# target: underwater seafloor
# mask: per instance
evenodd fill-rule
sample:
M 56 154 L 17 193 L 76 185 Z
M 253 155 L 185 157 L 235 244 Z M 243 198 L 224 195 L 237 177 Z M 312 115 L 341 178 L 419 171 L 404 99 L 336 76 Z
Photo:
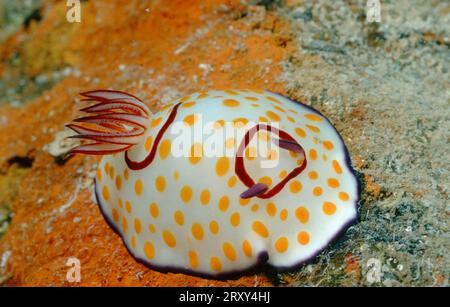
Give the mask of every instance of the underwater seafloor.
M 69 23 L 66 19 L 66 2 L 53 0 L 0 0 L 0 285 L 15 286 L 105 285 L 192 286 L 449 286 L 449 220 L 450 42 L 449 37 L 450 7 L 447 1 L 381 1 L 381 23 L 366 23 L 366 1 L 287 0 L 283 1 L 178 0 L 82 1 L 81 23 Z M 61 157 L 72 144 L 65 139 L 64 124 L 77 116 L 81 104 L 78 92 L 101 88 L 124 90 L 143 98 L 153 110 L 191 92 L 215 88 L 249 88 L 270 89 L 309 104 L 329 117 L 345 140 L 363 185 L 359 223 L 349 229 L 344 237 L 321 253 L 313 262 L 289 273 L 271 274 L 263 272 L 229 280 L 217 280 L 153 271 L 138 263 L 128 254 L 121 240 L 108 226 L 91 198 L 92 180 L 98 159 L 81 155 L 65 161 Z M 68 283 L 66 260 L 76 256 L 82 263 L 80 283 Z

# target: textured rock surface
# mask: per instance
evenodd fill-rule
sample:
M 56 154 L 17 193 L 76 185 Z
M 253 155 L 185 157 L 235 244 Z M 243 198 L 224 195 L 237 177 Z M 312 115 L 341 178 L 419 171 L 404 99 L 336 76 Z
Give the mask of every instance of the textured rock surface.
M 238 1 L 166 1 L 82 2 L 82 23 L 70 25 L 65 18 L 65 2 L 46 0 L 38 7 L 30 8 L 21 20 L 28 21 L 21 27 L 14 26 L 2 28 L 3 41 L 0 47 L 0 89 L 2 96 L 0 103 L 0 236 L 6 231 L 0 242 L 0 284 L 13 285 L 105 285 L 192 286 L 224 285 L 243 286 L 274 285 L 448 285 L 449 273 L 448 199 L 449 173 L 449 50 L 448 29 L 450 8 L 440 1 L 398 1 L 382 4 L 382 23 L 369 25 L 365 20 L 365 1 L 284 1 L 270 1 L 242 3 Z M 361 223 L 351 228 L 345 237 L 325 251 L 312 263 L 294 272 L 276 275 L 261 273 L 227 281 L 208 280 L 179 274 L 166 274 L 153 271 L 135 262 L 125 249 L 119 237 L 108 227 L 91 199 L 92 178 L 97 160 L 80 156 L 63 163 L 57 153 L 65 144 L 55 144 L 66 122 L 75 117 L 81 104 L 77 92 L 106 87 L 128 91 L 142 97 L 154 111 L 173 99 L 194 91 L 212 88 L 263 88 L 283 93 L 312 105 L 328 116 L 344 137 L 364 186 L 361 208 Z M 82 283 L 71 284 L 66 281 L 66 262 L 69 257 L 78 257 L 82 265 Z

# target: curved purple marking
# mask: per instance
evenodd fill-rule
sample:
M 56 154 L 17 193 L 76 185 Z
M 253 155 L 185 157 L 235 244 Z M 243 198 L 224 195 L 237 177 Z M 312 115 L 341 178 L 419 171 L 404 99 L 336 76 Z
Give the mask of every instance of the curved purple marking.
M 258 183 L 254 185 L 253 186 L 242 193 L 240 194 L 240 198 L 247 199 L 247 198 L 251 198 L 258 195 L 264 193 L 266 190 L 267 192 L 268 187 L 266 184 L 262 183 Z

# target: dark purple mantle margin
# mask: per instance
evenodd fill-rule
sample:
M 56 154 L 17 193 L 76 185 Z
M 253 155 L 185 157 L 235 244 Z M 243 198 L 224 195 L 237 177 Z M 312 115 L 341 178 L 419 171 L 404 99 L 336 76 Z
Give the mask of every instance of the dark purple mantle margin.
M 225 280 L 226 279 L 236 279 L 245 275 L 249 275 L 264 271 L 271 272 L 286 272 L 295 270 L 306 264 L 313 262 L 318 255 L 324 251 L 327 247 L 331 245 L 348 230 L 349 227 L 359 222 L 359 204 L 361 192 L 361 184 L 356 172 L 353 168 L 348 150 L 341 136 L 329 119 L 313 108 L 303 103 L 295 101 L 280 94 L 269 92 L 303 106 L 326 119 L 336 132 L 342 144 L 345 156 L 345 165 L 350 172 L 355 178 L 357 184 L 356 188 L 358 197 L 355 202 L 356 216 L 343 225 L 330 240 L 326 243 L 308 258 L 297 263 L 291 266 L 283 266 L 279 267 L 268 264 L 268 254 L 265 250 L 259 254 L 257 258 L 257 262 L 252 266 L 243 270 L 239 270 L 216 274 L 211 274 L 203 273 L 184 268 L 168 266 L 158 266 L 151 264 L 148 260 L 135 256 L 120 232 L 112 221 L 111 221 L 103 210 L 99 196 L 98 196 L 96 179 L 94 179 L 94 187 L 95 195 L 100 211 L 107 223 L 119 236 L 122 240 L 129 254 L 138 262 L 156 271 L 164 273 L 181 273 L 204 278 Z

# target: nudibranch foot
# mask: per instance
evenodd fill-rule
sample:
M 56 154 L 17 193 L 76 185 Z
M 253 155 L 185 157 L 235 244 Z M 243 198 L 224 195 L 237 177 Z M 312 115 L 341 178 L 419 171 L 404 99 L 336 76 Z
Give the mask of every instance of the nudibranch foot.
M 319 254 L 339 235 L 357 220 L 360 188 L 342 138 L 327 118 L 311 107 L 271 92 L 250 90 L 204 91 L 182 98 L 153 115 L 144 103 L 133 95 L 117 91 L 100 90 L 83 93 L 84 100 L 93 104 L 82 109 L 88 116 L 79 118 L 68 125 L 84 143 L 70 151 L 74 153 L 102 155 L 95 178 L 95 193 L 100 210 L 110 225 L 120 236 L 132 256 L 149 267 L 157 270 L 183 272 L 199 276 L 218 277 L 228 276 L 263 266 L 282 271 L 304 264 Z

